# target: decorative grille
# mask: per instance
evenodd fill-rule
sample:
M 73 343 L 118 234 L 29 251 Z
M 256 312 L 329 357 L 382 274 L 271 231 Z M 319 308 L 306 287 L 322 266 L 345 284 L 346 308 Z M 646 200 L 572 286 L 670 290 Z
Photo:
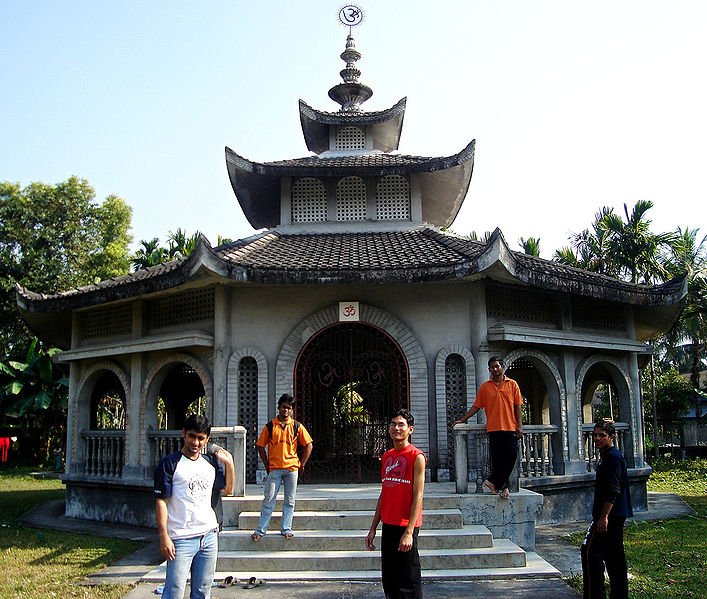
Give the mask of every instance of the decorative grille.
M 147 307 L 149 316 L 150 328 L 158 328 L 214 319 L 214 289 L 210 288 L 189 290 L 185 292 L 149 302 Z
M 622 308 L 618 305 L 581 298 L 573 298 L 572 303 L 572 319 L 573 327 L 581 328 L 620 331 L 625 330 L 625 325 Z
M 297 180 L 292 188 L 291 197 L 291 202 L 292 222 L 323 222 L 327 220 L 327 199 L 325 186 L 319 179 L 307 177 Z
M 403 176 L 397 175 L 391 175 L 383 177 L 379 182 L 376 191 L 376 220 L 410 220 L 410 193 L 408 181 Z
M 509 320 L 549 325 L 557 327 L 560 319 L 560 312 L 557 298 L 550 294 L 536 292 L 525 289 L 519 289 L 489 285 L 486 289 L 487 315 L 498 320 Z
M 463 357 L 458 354 L 450 354 L 445 360 L 445 389 L 447 430 L 451 431 L 452 424 L 466 413 L 466 363 Z M 447 434 L 447 446 L 448 466 L 450 473 L 450 479 L 455 479 L 454 440 L 454 434 Z
M 81 314 L 81 334 L 83 338 L 91 338 L 106 337 L 120 335 L 130 335 L 132 330 L 132 304 L 125 304 L 119 306 L 86 312 Z
M 245 357 L 239 361 L 238 374 L 238 424 L 246 428 L 246 483 L 256 483 L 256 473 L 258 462 L 258 455 L 255 445 L 258 435 L 257 425 L 258 391 L 258 368 L 256 360 L 251 357 Z
M 335 150 L 360 150 L 365 149 L 365 134 L 363 130 L 357 127 L 345 127 L 337 130 Z
M 366 187 L 364 181 L 358 177 L 347 177 L 339 181 L 336 192 L 336 206 L 337 208 L 336 221 L 353 221 L 366 219 Z

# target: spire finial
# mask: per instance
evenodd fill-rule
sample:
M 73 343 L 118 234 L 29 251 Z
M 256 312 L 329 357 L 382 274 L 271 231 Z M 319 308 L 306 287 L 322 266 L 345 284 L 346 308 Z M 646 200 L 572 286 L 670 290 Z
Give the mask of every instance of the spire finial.
M 361 57 L 361 53 L 356 50 L 355 41 L 351 34 L 353 26 L 360 24 L 363 19 L 363 11 L 355 5 L 347 5 L 339 10 L 339 21 L 350 29 L 347 37 L 345 51 L 339 56 L 347 64 L 340 74 L 344 83 L 336 85 L 329 90 L 329 97 L 341 105 L 340 112 L 356 112 L 361 111 L 360 105 L 369 99 L 373 95 L 372 89 L 357 80 L 361 74 L 360 70 L 356 68 L 355 64 Z

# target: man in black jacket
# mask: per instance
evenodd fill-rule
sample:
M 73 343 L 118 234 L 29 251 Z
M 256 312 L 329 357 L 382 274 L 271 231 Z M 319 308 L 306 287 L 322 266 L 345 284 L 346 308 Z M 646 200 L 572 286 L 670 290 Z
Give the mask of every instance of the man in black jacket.
M 609 579 L 612 599 L 628 599 L 628 588 L 627 567 L 623 542 L 623 529 L 626 518 L 633 515 L 629 489 L 626 463 L 622 454 L 615 445 L 615 426 L 613 420 L 603 419 L 596 422 L 593 433 L 594 444 L 601 454 L 597 465 L 594 498 L 592 512 L 592 521 L 581 549 L 584 599 L 604 599 L 606 595 L 604 583 L 604 574 L 605 566 Z

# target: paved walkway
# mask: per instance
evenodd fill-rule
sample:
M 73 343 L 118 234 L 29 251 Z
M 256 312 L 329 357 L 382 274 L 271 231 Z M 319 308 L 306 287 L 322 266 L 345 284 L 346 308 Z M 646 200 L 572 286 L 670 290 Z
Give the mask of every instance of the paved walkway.
M 146 573 L 152 570 L 162 561 L 154 529 L 115 525 L 71 519 L 63 516 L 64 500 L 45 503 L 24 515 L 20 521 L 28 526 L 119 538 L 124 538 L 145 542 L 144 547 L 107 568 L 89 577 L 86 584 L 101 584 L 122 583 L 136 584 L 135 588 L 125 595 L 123 599 L 146 599 L 155 597 L 156 584 L 138 582 Z M 436 599 L 458 599 L 469 597 L 511 598 L 524 596 L 550 596 L 554 599 L 575 599 L 579 596 L 560 579 L 525 580 L 516 579 L 505 581 L 424 581 L 424 596 Z M 380 599 L 383 593 L 379 583 L 300 582 L 294 583 L 270 582 L 252 589 L 243 589 L 246 580 L 225 589 L 214 587 L 212 596 L 217 599 L 272 596 L 271 591 L 289 599 Z M 579 548 L 565 542 L 562 536 L 584 529 L 585 521 L 565 524 L 543 525 L 536 527 L 536 552 L 562 572 L 563 576 L 581 573 Z M 655 520 L 678 517 L 694 513 L 677 495 L 665 493 L 648 493 L 649 511 L 636 514 L 635 520 Z

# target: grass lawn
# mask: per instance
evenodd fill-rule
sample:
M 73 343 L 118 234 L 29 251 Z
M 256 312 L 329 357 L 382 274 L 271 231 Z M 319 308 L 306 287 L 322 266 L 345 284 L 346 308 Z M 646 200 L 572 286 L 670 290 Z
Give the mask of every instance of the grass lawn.
M 648 482 L 648 491 L 677 493 L 696 511 L 696 515 L 675 519 L 629 523 L 625 531 L 625 545 L 630 574 L 629 587 L 631 597 L 671 598 L 676 597 L 705 597 L 704 574 L 707 568 L 707 460 L 701 459 L 678 462 L 663 459 L 652 464 L 654 471 Z M 581 575 L 569 578 L 568 583 L 581 593 L 582 587 Z M 580 545 L 585 533 L 579 532 L 567 538 L 570 543 Z
M 130 590 L 130 585 L 85 586 L 76 584 L 90 574 L 100 570 L 121 557 L 138 549 L 142 544 L 131 541 L 25 527 L 16 523 L 16 518 L 37 505 L 51 500 L 64 498 L 64 488 L 60 481 L 55 479 L 38 480 L 30 476 L 28 469 L 0 471 L 0 578 L 0 598 L 10 598 L 37 599 L 50 597 L 109 598 L 120 598 Z

